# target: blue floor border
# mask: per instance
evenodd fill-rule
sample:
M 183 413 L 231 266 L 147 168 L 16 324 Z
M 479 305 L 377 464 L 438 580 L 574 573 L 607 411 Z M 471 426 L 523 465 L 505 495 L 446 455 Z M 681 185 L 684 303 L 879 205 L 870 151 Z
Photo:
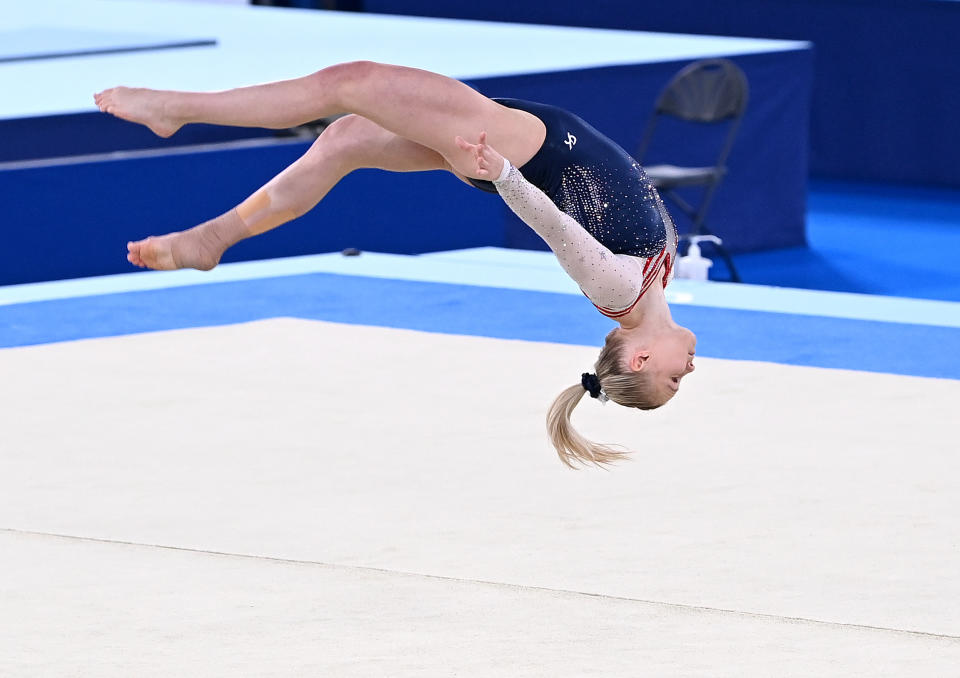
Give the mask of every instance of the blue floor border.
M 184 328 L 223 325 L 276 317 L 288 317 L 510 339 L 600 346 L 613 323 L 597 313 L 586 299 L 567 294 L 373 278 L 322 273 L 308 274 L 16 304 L 0 307 L 0 348 Z M 673 307 L 674 318 L 699 334 L 698 352 L 701 356 L 955 379 L 960 379 L 960 329 L 954 328 L 679 305 Z

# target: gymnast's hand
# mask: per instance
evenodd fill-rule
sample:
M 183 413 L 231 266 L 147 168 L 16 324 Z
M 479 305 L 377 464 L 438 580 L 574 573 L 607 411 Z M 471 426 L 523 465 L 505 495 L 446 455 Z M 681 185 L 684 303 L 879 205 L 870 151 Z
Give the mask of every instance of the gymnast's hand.
M 492 181 L 499 176 L 506 161 L 502 155 L 486 143 L 486 132 L 480 132 L 479 144 L 471 144 L 458 135 L 455 141 L 461 150 L 472 155 L 474 164 L 472 176 L 483 180 Z

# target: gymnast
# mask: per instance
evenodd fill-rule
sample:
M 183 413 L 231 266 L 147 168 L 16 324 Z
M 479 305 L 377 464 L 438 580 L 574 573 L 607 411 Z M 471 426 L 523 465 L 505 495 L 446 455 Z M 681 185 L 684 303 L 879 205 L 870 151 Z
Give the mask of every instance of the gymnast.
M 548 244 L 560 263 L 598 310 L 620 325 L 608 334 L 593 371 L 557 396 L 547 415 L 548 434 L 562 461 L 569 466 L 612 463 L 627 454 L 622 448 L 592 443 L 571 426 L 571 413 L 584 395 L 646 410 L 661 406 L 676 394 L 681 379 L 694 369 L 695 335 L 673 321 L 664 293 L 676 258 L 677 231 L 661 200 L 636 160 L 577 116 L 556 107 L 513 99 L 489 99 L 458 80 L 422 70 L 363 61 L 335 65 L 301 78 L 211 93 L 193 93 L 116 87 L 94 95 L 99 110 L 148 127 L 160 137 L 170 137 L 184 124 L 197 123 L 285 129 L 346 112 L 324 131 L 305 154 L 236 207 L 191 229 L 128 243 L 128 259 L 133 265 L 155 269 L 214 268 L 227 248 L 241 240 L 277 227 L 311 210 L 342 177 L 359 168 L 376 168 L 396 172 L 445 170 L 477 188 L 498 193 L 508 206 Z

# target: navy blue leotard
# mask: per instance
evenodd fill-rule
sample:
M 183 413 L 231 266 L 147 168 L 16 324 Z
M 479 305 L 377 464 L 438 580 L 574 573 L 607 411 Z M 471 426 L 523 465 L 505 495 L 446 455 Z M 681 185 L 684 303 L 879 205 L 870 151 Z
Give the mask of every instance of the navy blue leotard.
M 544 192 L 558 208 L 572 217 L 596 239 L 614 253 L 647 258 L 655 256 L 666 248 L 674 255 L 677 241 L 676 229 L 657 192 L 646 177 L 641 166 L 619 146 L 576 115 L 558 107 L 516 99 L 494 98 L 501 105 L 531 113 L 546 125 L 546 136 L 543 144 L 533 158 L 518 169 L 529 182 Z M 497 192 L 492 182 L 469 178 L 470 183 L 483 190 Z

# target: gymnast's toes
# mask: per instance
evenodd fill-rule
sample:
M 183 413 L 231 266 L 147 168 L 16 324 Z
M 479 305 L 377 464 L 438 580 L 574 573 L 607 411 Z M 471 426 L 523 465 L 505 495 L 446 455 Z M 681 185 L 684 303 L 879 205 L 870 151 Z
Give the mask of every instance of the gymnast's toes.
M 128 245 L 130 252 L 128 258 L 134 265 L 159 270 L 169 270 L 177 268 L 172 253 L 172 242 L 170 236 L 157 237 L 152 236 L 145 239 Z

